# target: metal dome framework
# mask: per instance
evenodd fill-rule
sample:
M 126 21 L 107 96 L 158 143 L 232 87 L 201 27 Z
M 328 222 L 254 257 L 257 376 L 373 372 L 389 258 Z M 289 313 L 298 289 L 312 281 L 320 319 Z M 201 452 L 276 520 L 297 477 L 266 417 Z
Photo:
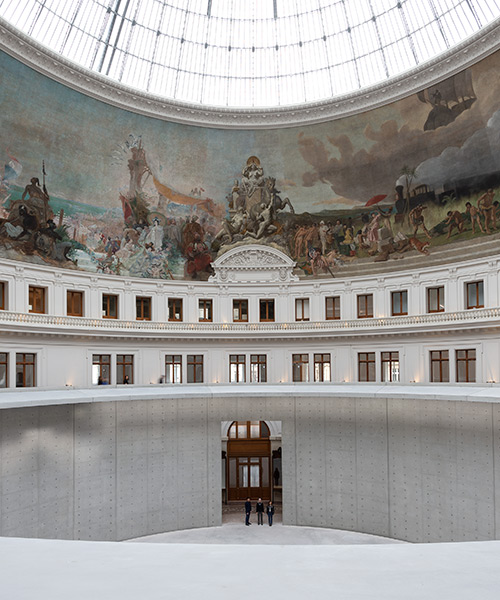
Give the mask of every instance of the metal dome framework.
M 294 0 L 154 0 L 0 0 L 0 16 L 39 42 L 76 63 L 129 86 L 176 101 L 202 105 L 240 108 L 289 106 L 324 100 L 368 87 L 406 72 L 455 46 L 500 16 L 500 0 L 311 0 L 304 11 L 304 3 Z

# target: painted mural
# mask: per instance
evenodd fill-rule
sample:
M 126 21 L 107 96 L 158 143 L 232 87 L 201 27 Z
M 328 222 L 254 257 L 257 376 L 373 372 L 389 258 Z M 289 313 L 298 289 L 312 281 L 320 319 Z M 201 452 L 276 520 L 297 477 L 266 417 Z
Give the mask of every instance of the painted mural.
M 497 235 L 500 216 L 500 97 L 496 75 L 500 61 L 498 52 L 470 69 L 413 96 L 366 113 L 317 125 L 262 131 L 218 130 L 165 122 L 111 107 L 67 88 L 35 72 L 6 55 L 0 55 L 0 158 L 4 164 L 0 181 L 0 257 L 62 267 L 133 277 L 206 280 L 211 275 L 213 259 L 235 246 L 259 243 L 281 249 L 297 262 L 297 275 L 332 277 L 339 267 L 360 262 L 387 262 L 387 269 L 398 269 L 397 259 L 417 255 L 425 266 L 427 258 L 449 244 L 459 258 L 473 242 Z

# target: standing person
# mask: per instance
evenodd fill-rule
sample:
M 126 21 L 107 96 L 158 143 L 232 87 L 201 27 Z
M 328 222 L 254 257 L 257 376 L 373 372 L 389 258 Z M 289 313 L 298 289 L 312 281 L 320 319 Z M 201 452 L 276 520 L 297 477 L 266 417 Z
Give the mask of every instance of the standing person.
M 129 376 L 127 375 L 125 375 L 123 380 L 123 384 L 129 384 L 130 382 L 129 380 Z
M 245 505 L 245 525 L 251 525 L 250 520 L 250 515 L 252 508 L 251 502 L 249 496 L 246 500 Z
M 258 521 L 258 525 L 263 525 L 264 504 L 263 503 L 261 498 L 259 498 L 257 503 L 256 506 L 256 510 Z
M 482 233 L 485 233 L 480 218 L 480 213 L 479 209 L 474 206 L 469 202 L 466 202 L 465 207 L 466 205 L 466 214 L 468 214 L 470 218 L 472 226 L 472 233 L 475 234 L 475 226 L 477 222 L 479 229 Z
M 274 506 L 271 500 L 269 502 L 266 508 L 266 514 L 267 512 L 269 526 L 272 526 L 273 522 L 273 518 L 275 510 Z

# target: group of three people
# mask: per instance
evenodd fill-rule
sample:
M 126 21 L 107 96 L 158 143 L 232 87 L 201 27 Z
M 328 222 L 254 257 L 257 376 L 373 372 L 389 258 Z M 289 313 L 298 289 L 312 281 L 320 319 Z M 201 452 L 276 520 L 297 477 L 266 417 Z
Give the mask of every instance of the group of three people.
M 259 525 L 263 525 L 263 517 L 264 511 L 266 512 L 268 519 L 269 526 L 272 526 L 275 509 L 272 501 L 269 501 L 265 508 L 261 498 L 259 498 L 256 504 L 255 511 L 257 513 L 258 523 Z M 252 506 L 250 498 L 247 498 L 245 504 L 245 525 L 251 525 L 250 520 L 250 515 L 252 511 Z

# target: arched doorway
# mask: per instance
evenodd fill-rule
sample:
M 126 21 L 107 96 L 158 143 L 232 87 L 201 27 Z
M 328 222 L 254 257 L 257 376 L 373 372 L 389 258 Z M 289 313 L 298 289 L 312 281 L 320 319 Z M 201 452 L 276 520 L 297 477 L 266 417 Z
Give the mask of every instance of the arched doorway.
M 227 496 L 228 501 L 241 501 L 249 497 L 253 499 L 261 498 L 265 500 L 271 499 L 271 453 L 270 430 L 266 423 L 262 421 L 234 421 L 228 429 L 227 456 L 227 468 L 226 479 L 228 483 Z

